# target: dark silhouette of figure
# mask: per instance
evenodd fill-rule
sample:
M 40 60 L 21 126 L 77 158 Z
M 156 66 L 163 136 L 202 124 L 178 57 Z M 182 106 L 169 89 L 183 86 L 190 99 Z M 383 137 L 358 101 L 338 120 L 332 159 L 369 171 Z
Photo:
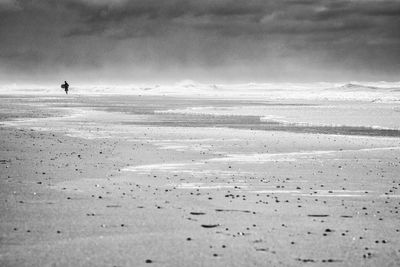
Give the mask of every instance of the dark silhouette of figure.
M 69 85 L 65 80 L 64 84 L 64 88 L 67 95 L 68 93 Z

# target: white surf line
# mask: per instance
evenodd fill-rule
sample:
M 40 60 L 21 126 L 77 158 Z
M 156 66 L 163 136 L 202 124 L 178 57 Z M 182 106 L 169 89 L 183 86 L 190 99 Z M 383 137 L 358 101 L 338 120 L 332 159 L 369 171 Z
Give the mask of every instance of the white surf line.
M 163 171 L 178 170 L 182 169 L 187 166 L 194 165 L 202 165 L 202 163 L 195 163 L 191 162 L 189 163 L 170 163 L 152 164 L 144 165 L 132 166 L 124 168 L 121 170 L 124 171 L 134 172 L 141 171 L 150 171 L 154 170 L 159 171 Z
M 261 190 L 249 191 L 252 193 L 258 193 L 263 194 L 268 193 L 266 194 L 272 193 L 285 194 L 287 193 L 297 195 L 318 196 L 363 196 L 358 193 L 365 193 L 365 194 L 373 192 L 374 191 L 358 190 L 319 190 L 313 191 L 309 193 L 301 193 L 305 191 L 295 190 L 276 190 L 270 189 L 272 190 Z M 318 192 L 318 195 L 317 193 L 313 192 Z M 356 194 L 351 194 L 354 193 Z
M 358 194 L 309 194 L 304 193 L 300 194 L 293 194 L 293 196 L 313 197 L 315 198 L 316 197 L 366 197 L 370 195 L 366 194 L 362 195 Z
M 121 169 L 122 171 L 127 172 L 135 172 L 141 174 L 147 174 L 150 172 L 159 172 L 180 173 L 184 173 L 193 176 L 201 176 L 199 175 L 208 176 L 229 177 L 234 176 L 239 174 L 242 175 L 255 175 L 254 172 L 248 172 L 242 171 L 238 172 L 234 171 L 225 171 L 216 169 L 214 170 L 210 169 L 204 170 L 197 168 L 204 163 L 171 163 L 169 164 L 151 164 L 147 165 L 131 166 Z M 214 177 L 210 177 L 211 180 Z
M 172 172 L 179 173 L 187 173 L 192 175 L 198 175 L 217 176 L 219 177 L 224 176 L 229 176 L 248 175 L 255 175 L 255 173 L 254 172 L 250 172 L 240 171 L 241 172 L 234 171 L 228 172 L 230 171 L 216 170 L 218 169 L 213 170 L 209 169 L 208 170 L 204 170 L 198 169 L 200 170 L 190 169 L 177 169 L 172 171 Z M 211 179 L 214 177 L 208 177 Z
M 201 151 L 199 152 L 207 151 L 213 147 L 211 145 L 189 144 L 186 145 L 175 142 L 176 143 L 154 143 L 154 145 L 156 145 L 160 147 L 159 149 L 167 150 L 186 151 Z
M 199 107 L 195 107 L 180 109 L 157 110 L 154 111 L 154 113 L 159 114 L 180 114 L 201 115 L 208 115 L 223 116 L 227 114 L 223 114 L 217 112 L 222 110 L 224 111 L 233 110 L 216 106 L 207 106 L 201 107 L 202 106 Z
M 179 142 L 186 143 L 203 142 L 221 141 L 231 140 L 236 141 L 241 140 L 239 139 L 228 139 L 224 140 L 215 138 L 202 138 L 198 139 L 194 138 L 192 139 L 155 139 L 151 140 L 152 142 L 167 143 L 174 143 Z
M 294 161 L 299 158 L 309 158 L 310 156 L 314 156 L 324 154 L 329 154 L 337 152 L 335 151 L 311 151 L 307 152 L 300 152 L 278 153 L 270 154 L 272 153 L 249 154 L 228 154 L 226 157 L 209 159 L 208 161 L 213 162 L 258 162 L 281 161 Z
M 213 189 L 232 188 L 238 187 L 241 188 L 248 188 L 248 185 L 244 184 L 236 183 L 228 184 L 230 183 L 212 183 L 214 184 L 207 183 L 209 184 L 201 183 L 181 183 L 183 184 L 170 185 L 176 187 L 179 189 Z
M 374 192 L 375 191 L 367 190 L 311 190 L 312 192 L 325 193 L 333 192 L 334 193 L 338 192 L 339 193 L 366 193 L 366 194 Z
M 257 163 L 261 163 L 275 161 L 295 161 L 299 159 L 309 159 L 314 157 L 318 155 L 325 155 L 337 153 L 354 152 L 376 151 L 395 150 L 399 150 L 400 147 L 383 147 L 379 148 L 371 148 L 352 150 L 340 150 L 318 151 L 294 152 L 269 154 L 265 153 L 255 154 L 228 154 L 227 156 L 219 158 L 213 158 L 196 162 L 180 163 L 173 163 L 151 164 L 146 165 L 130 166 L 121 170 L 135 172 L 140 171 L 151 171 L 155 170 L 160 171 L 174 171 L 189 172 L 196 168 L 197 166 L 206 164 L 208 162 L 234 162 Z
M 369 194 L 374 192 L 375 191 L 367 190 L 313 190 L 307 193 L 295 194 L 296 195 L 300 196 L 319 197 L 365 197 L 371 195 Z
M 254 191 L 249 191 L 250 193 L 265 194 L 286 194 L 301 193 L 301 191 L 297 190 L 258 190 Z
M 317 151 L 291 152 L 287 153 L 276 153 L 272 154 L 268 153 L 250 154 L 228 154 L 226 157 L 209 159 L 208 161 L 213 162 L 254 162 L 254 163 L 258 162 L 260 163 L 274 161 L 295 161 L 298 159 L 307 159 L 312 158 L 319 155 L 325 155 L 338 153 L 355 152 L 360 152 L 394 150 L 399 150 L 400 147 L 381 147 L 379 148 L 368 148 L 349 150 L 339 150 Z

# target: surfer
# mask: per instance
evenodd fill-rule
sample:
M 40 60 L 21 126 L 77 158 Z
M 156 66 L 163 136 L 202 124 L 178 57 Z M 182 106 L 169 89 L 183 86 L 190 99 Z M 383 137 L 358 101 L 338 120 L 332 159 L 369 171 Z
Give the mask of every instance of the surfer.
M 63 87 L 65 90 L 66 94 L 68 94 L 68 92 L 69 84 L 65 81 L 63 85 Z

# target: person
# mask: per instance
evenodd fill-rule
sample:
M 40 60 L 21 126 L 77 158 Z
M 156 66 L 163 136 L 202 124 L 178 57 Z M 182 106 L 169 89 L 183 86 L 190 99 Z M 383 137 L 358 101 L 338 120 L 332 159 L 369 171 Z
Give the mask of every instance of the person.
M 69 85 L 65 80 L 64 84 L 64 88 L 67 95 L 68 93 L 68 91 Z

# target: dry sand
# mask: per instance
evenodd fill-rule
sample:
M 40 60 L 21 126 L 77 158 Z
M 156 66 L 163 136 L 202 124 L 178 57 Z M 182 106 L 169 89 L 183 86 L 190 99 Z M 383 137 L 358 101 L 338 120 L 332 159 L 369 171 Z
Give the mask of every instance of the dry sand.
M 139 111 L 123 113 L 112 110 L 119 103 L 118 99 L 104 107 L 100 98 L 17 98 L 1 97 L 0 150 L 0 266 L 297 266 L 301 265 L 320 266 L 400 266 L 400 217 L 398 213 L 400 205 L 400 137 L 319 134 L 287 131 L 270 131 L 189 125 L 170 125 L 168 120 L 175 119 L 163 117 L 162 123 L 153 123 L 146 114 L 149 109 L 168 109 L 166 102 L 185 108 L 187 102 L 177 99 L 149 98 L 154 107 L 140 108 L 141 98 L 131 97 Z

